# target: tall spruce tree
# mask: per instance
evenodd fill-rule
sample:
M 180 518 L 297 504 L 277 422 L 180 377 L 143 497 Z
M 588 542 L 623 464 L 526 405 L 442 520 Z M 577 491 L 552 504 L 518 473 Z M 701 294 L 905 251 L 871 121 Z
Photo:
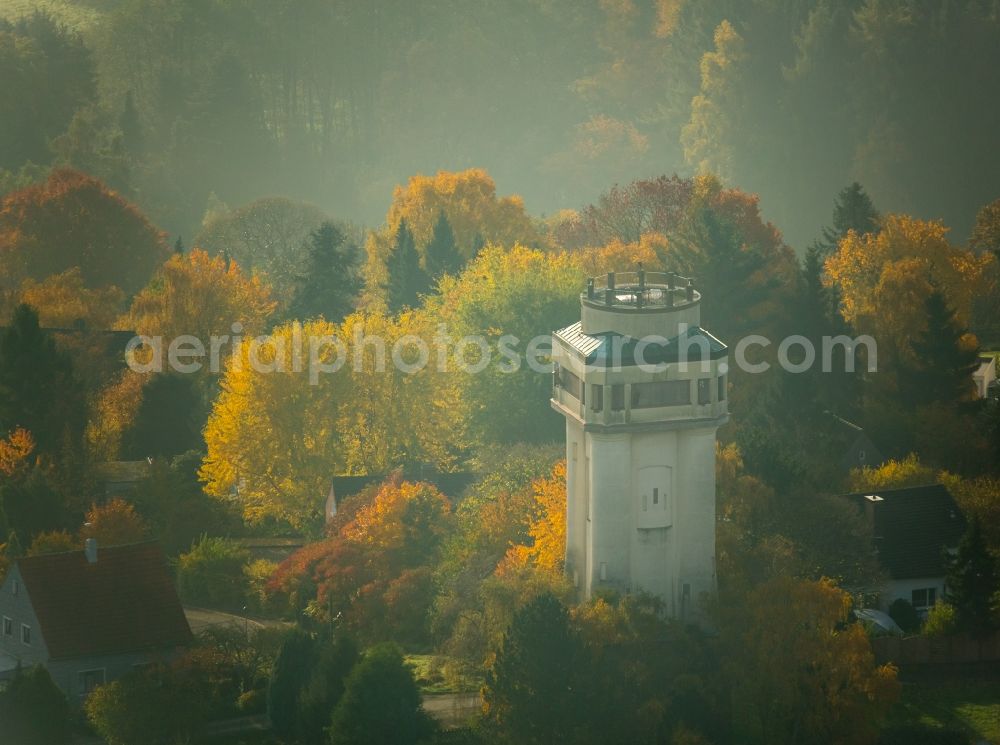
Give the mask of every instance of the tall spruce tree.
M 951 563 L 946 581 L 948 602 L 955 607 L 958 628 L 979 637 L 988 635 L 998 627 L 997 594 L 1000 589 L 1000 577 L 996 560 L 988 550 L 979 519 L 974 516 L 965 535 L 959 545 L 957 553 Z
M 386 261 L 388 279 L 385 287 L 387 303 L 391 312 L 395 313 L 407 307 L 416 307 L 419 302 L 419 296 L 428 292 L 429 278 L 421 266 L 413 235 L 405 219 L 402 219 L 397 230 L 393 248 Z
M 295 294 L 289 310 L 292 317 L 300 319 L 322 317 L 331 322 L 339 322 L 354 310 L 356 299 L 362 286 L 359 270 L 360 259 L 358 250 L 333 223 L 323 222 L 310 236 L 307 262 L 305 271 L 297 277 Z
M 15 309 L 10 325 L 0 337 L 0 432 L 7 432 L 19 426 L 28 429 L 35 439 L 39 452 L 53 454 L 63 447 L 67 432 L 75 443 L 84 428 L 86 413 L 85 394 L 74 373 L 70 358 L 58 349 L 51 335 L 40 328 L 37 311 L 23 303 Z
M 963 338 L 967 332 L 948 305 L 944 294 L 939 290 L 933 290 L 925 300 L 926 328 L 916 339 L 911 341 L 911 347 L 916 357 L 916 362 L 900 371 L 900 381 L 907 404 L 917 406 L 937 403 L 955 405 L 972 400 L 974 393 L 974 385 L 971 377 L 978 365 L 978 349 L 963 343 Z
M 691 237 L 678 245 L 678 255 L 683 266 L 695 276 L 700 291 L 707 292 L 714 301 L 702 310 L 702 324 L 724 339 L 735 339 L 764 324 L 770 312 L 766 303 L 777 284 L 777 279 L 762 271 L 766 262 L 756 245 L 746 245 L 737 227 L 729 220 L 710 209 L 702 209 L 692 219 Z
M 278 734 L 284 736 L 294 735 L 296 731 L 300 697 L 311 676 L 316 660 L 317 644 L 315 639 L 299 628 L 289 630 L 283 639 L 272 669 L 266 698 L 267 710 L 274 731 Z
M 879 215 L 872 201 L 862 186 L 858 182 L 854 182 L 840 191 L 835 201 L 833 215 L 832 226 L 824 228 L 822 232 L 823 239 L 815 245 L 825 254 L 835 251 L 839 241 L 852 230 L 860 234 L 872 232 L 878 228 Z
M 443 210 L 442 209 L 435 224 L 432 237 L 425 250 L 425 264 L 427 273 L 431 280 L 436 280 L 444 274 L 456 274 L 462 267 L 464 262 L 457 246 L 452 228 Z

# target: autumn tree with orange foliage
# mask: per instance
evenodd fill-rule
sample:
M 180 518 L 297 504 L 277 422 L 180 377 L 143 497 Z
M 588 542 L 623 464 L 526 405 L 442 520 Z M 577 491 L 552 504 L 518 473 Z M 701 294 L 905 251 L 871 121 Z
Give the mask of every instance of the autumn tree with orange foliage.
M 28 276 L 12 296 L 4 315 L 8 315 L 18 303 L 28 304 L 38 312 L 40 323 L 43 327 L 68 329 L 81 326 L 92 329 L 111 329 L 120 313 L 125 294 L 118 288 L 112 285 L 91 289 L 87 287 L 79 267 L 72 267 L 62 272 L 47 277 L 39 281 Z
M 721 607 L 724 667 L 733 690 L 735 729 L 749 743 L 779 743 L 824 742 L 839 745 L 863 745 L 877 742 L 881 721 L 901 692 L 895 666 L 877 664 L 863 626 L 850 622 L 851 597 L 828 580 L 806 581 L 780 576 L 750 591 L 742 602 L 729 602 Z
M 495 182 L 485 170 L 477 168 L 459 172 L 440 171 L 434 176 L 412 176 L 406 186 L 396 186 L 386 220 L 387 227 L 394 231 L 402 219 L 406 219 L 415 239 L 418 249 L 422 251 L 432 238 L 435 224 L 440 214 L 444 213 L 452 229 L 458 249 L 467 258 L 472 258 L 477 242 L 510 245 L 517 243 L 530 245 L 538 239 L 531 217 L 526 213 L 522 199 L 517 195 L 497 197 Z
M 0 277 L 7 286 L 17 286 L 25 276 L 39 280 L 78 266 L 86 286 L 93 288 L 114 285 L 129 293 L 138 290 L 168 254 L 163 236 L 138 209 L 97 179 L 74 170 L 55 170 L 45 183 L 28 187 L 6 195 L 0 203 Z
M 119 460 L 123 436 L 133 424 L 135 415 L 142 400 L 142 390 L 148 376 L 125 369 L 109 382 L 92 400 L 90 406 L 90 414 L 85 431 L 85 439 L 86 449 L 90 456 L 98 461 L 110 461 Z
M 532 489 L 535 502 L 532 520 L 528 532 L 530 543 L 512 546 L 496 571 L 502 576 L 519 567 L 530 565 L 542 571 L 554 573 L 562 573 L 566 548 L 566 464 L 564 460 L 556 463 L 550 476 L 533 482 Z
M 243 333 L 250 335 L 262 333 L 276 304 L 271 295 L 269 286 L 260 277 L 247 275 L 238 264 L 196 248 L 186 254 L 174 254 L 160 269 L 152 281 L 133 299 L 128 318 L 129 326 L 139 334 L 164 337 L 165 344 L 178 335 L 190 334 L 199 338 L 207 346 L 210 336 Z M 232 328 L 237 322 L 242 326 L 242 332 L 234 332 Z
M 0 441 L 0 473 L 10 478 L 25 468 L 29 457 L 35 449 L 35 442 L 30 432 L 23 428 L 18 427 Z
M 393 478 L 382 485 L 365 491 L 342 504 L 331 537 L 303 548 L 279 566 L 270 583 L 270 591 L 291 597 L 293 604 L 308 605 L 312 613 L 328 618 L 339 615 L 343 625 L 370 641 L 393 639 L 419 643 L 427 640 L 427 613 L 433 598 L 431 568 L 436 562 L 442 543 L 453 523 L 450 502 L 434 487 L 425 483 L 412 483 Z
M 129 544 L 140 542 L 148 537 L 149 530 L 145 521 L 130 503 L 121 498 L 115 498 L 102 505 L 93 504 L 87 512 L 79 534 L 81 542 L 87 539 L 95 539 L 99 546 L 105 546 Z
M 825 283 L 838 291 L 841 315 L 859 332 L 874 335 L 879 345 L 880 366 L 885 359 L 902 365 L 914 360 L 909 341 L 919 335 L 926 325 L 925 302 L 935 288 L 942 292 L 961 323 L 969 327 L 974 298 L 987 290 L 986 281 L 995 258 L 990 253 L 976 254 L 953 245 L 947 238 L 947 229 L 940 221 L 926 221 L 903 215 L 886 215 L 878 231 L 861 235 L 853 231 L 841 240 L 836 252 L 825 261 Z
M 210 495 L 236 502 L 248 522 L 257 523 L 271 519 L 286 521 L 299 530 L 316 531 L 332 475 L 384 473 L 407 463 L 424 462 L 447 468 L 454 462 L 454 443 L 461 443 L 462 422 L 455 422 L 453 392 L 446 375 L 431 364 L 414 373 L 397 368 L 389 356 L 396 342 L 412 334 L 429 340 L 434 332 L 425 315 L 413 312 L 395 319 L 376 313 L 355 313 L 338 326 L 324 321 L 294 322 L 276 328 L 262 345 L 244 338 L 238 350 L 238 364 L 229 364 L 205 431 L 207 455 L 200 474 Z M 339 340 L 344 358 L 332 341 L 318 346 L 316 364 L 309 367 L 309 342 L 295 343 L 296 336 L 302 340 L 327 338 Z M 402 343 L 398 359 L 412 365 L 416 352 L 412 344 Z M 251 354 L 266 371 L 253 369 Z M 355 348 L 355 339 L 373 337 Z M 338 356 L 343 366 L 334 371 Z
M 269 286 L 256 276 L 246 276 L 237 264 L 219 257 L 211 257 L 203 250 L 195 249 L 186 254 L 175 254 L 163 265 L 150 283 L 133 298 L 130 310 L 121 323 L 141 334 L 151 337 L 161 337 L 161 363 L 166 364 L 166 351 L 173 339 L 189 333 L 199 339 L 209 355 L 212 335 L 229 337 L 262 334 L 276 304 L 271 297 Z M 158 376 L 128 369 L 116 374 L 93 399 L 86 434 L 88 448 L 95 457 L 107 460 L 119 459 L 124 436 L 136 421 L 146 386 Z M 150 349 L 141 348 L 135 351 L 135 362 L 149 365 L 151 372 L 158 368 Z M 227 361 L 233 348 L 227 343 L 218 350 L 220 366 Z M 210 359 L 205 358 L 200 372 L 204 374 L 209 368 Z
M 434 177 L 419 175 L 412 177 L 406 185 L 396 187 L 383 229 L 371 233 L 366 244 L 367 260 L 366 272 L 368 289 L 386 286 L 386 260 L 393 247 L 400 224 L 404 219 L 412 235 L 425 270 L 425 249 L 433 238 L 435 226 L 443 213 L 451 228 L 457 250 L 466 260 L 473 258 L 482 246 L 489 244 L 512 246 L 516 243 L 534 246 L 539 240 L 539 235 L 519 196 L 497 197 L 494 180 L 484 169 L 471 169 L 460 172 L 439 171 Z
M 30 432 L 19 427 L 0 440 L 0 532 L 0 537 L 8 540 L 10 550 L 20 550 L 29 543 L 35 534 L 62 526 L 67 516 L 66 500 L 56 488 L 53 471 L 44 458 L 33 457 L 36 452 L 36 443 Z M 0 548 L 0 565 L 4 559 Z

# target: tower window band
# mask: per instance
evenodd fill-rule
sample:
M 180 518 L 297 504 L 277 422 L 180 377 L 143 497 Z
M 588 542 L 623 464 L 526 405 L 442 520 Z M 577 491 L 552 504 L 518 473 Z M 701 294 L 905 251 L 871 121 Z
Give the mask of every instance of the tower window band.
M 594 412 L 600 412 L 603 410 L 604 388 L 602 385 L 595 385 L 592 386 L 591 407 Z
M 691 404 L 690 383 L 686 379 L 678 381 L 666 381 L 632 384 L 632 408 L 649 408 Z
M 625 388 L 624 384 L 612 385 L 611 400 L 611 411 L 623 411 L 625 408 Z

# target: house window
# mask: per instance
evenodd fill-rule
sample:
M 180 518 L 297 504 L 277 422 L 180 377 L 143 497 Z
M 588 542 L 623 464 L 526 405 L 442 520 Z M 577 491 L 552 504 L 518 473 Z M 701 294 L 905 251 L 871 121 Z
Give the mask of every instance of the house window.
M 81 671 L 79 674 L 79 688 L 81 695 L 86 696 L 90 694 L 94 689 L 102 685 L 106 682 L 106 677 L 105 668 Z
M 31 627 L 26 624 L 21 624 L 21 640 L 23 644 L 30 646 L 31 644 Z
M 5 637 L 9 637 L 13 636 L 13 621 L 11 618 L 4 616 L 3 619 L 3 634 Z
M 710 403 L 710 379 L 708 378 L 698 379 L 697 390 L 698 388 L 698 403 L 702 405 Z
M 718 378 L 718 395 L 717 400 L 721 402 L 726 400 L 726 376 L 721 374 Z
M 14 580 L 12 583 L 12 589 L 11 591 L 14 596 L 18 595 L 19 591 L 19 586 L 20 584 L 18 580 Z
M 632 384 L 632 408 L 648 408 L 691 404 L 690 383 L 686 380 L 643 383 Z
M 919 609 L 932 607 L 936 601 L 936 588 L 931 588 L 914 589 L 911 593 L 911 603 L 913 607 Z
M 625 408 L 625 388 L 624 384 L 612 385 L 611 406 L 612 411 L 623 411 Z

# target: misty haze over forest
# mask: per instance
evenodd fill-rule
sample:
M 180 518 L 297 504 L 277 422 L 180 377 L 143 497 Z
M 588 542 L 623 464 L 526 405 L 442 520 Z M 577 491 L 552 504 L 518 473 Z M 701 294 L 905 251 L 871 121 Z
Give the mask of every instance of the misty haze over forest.
M 59 163 L 81 168 L 131 196 L 160 226 L 189 240 L 197 233 L 211 196 L 232 207 L 271 194 L 309 201 L 338 218 L 369 225 L 379 223 L 394 186 L 415 173 L 483 167 L 495 178 L 499 194 L 520 193 L 530 214 L 542 215 L 591 203 L 612 184 L 664 174 L 713 171 L 728 183 L 760 196 L 762 210 L 800 253 L 829 221 L 831 199 L 847 182 L 860 181 L 882 210 L 944 220 L 959 241 L 967 239 L 977 207 L 997 197 L 1000 66 L 997 5 L 989 0 L 955 2 L 659 0 L 537 0 L 412 2 L 161 0 L 3 0 L 0 10 L 11 20 L 39 7 L 80 33 L 83 46 L 67 48 L 51 62 L 65 69 L 40 85 L 30 63 L 4 74 L 9 93 L 0 126 L 0 163 L 7 189 L 30 180 L 30 167 Z M 58 41 L 52 34 L 35 36 L 39 56 Z

